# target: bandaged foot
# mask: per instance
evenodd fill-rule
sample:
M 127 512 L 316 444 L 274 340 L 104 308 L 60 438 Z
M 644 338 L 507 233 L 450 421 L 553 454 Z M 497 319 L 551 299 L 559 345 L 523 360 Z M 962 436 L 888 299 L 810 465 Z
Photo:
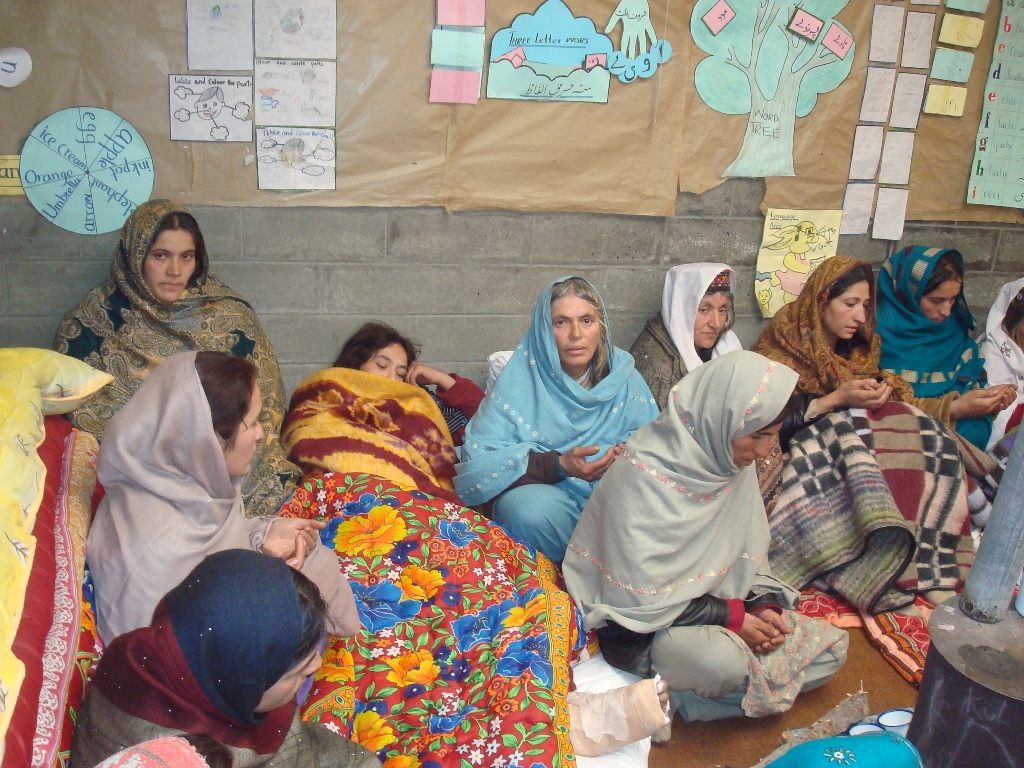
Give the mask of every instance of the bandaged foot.
M 672 732 L 671 716 L 669 721 L 670 722 L 650 736 L 653 744 L 663 744 L 668 742 L 671 740 Z
M 595 757 L 648 737 L 670 724 L 667 686 L 659 675 L 627 686 L 599 693 L 569 692 L 567 699 L 570 716 L 570 736 L 575 752 L 580 756 Z

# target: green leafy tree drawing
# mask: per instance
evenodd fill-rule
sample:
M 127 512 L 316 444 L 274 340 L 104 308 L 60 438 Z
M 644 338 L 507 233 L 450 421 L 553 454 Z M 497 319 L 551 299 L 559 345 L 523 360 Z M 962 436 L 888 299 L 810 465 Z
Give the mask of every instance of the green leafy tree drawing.
M 818 95 L 835 89 L 849 74 L 854 58 L 852 34 L 834 18 L 847 4 L 849 0 L 806 0 L 796 3 L 771 0 L 734 0 L 730 4 L 736 16 L 715 36 L 702 19 L 718 0 L 697 0 L 691 19 L 691 33 L 697 46 L 710 55 L 698 63 L 694 74 L 697 93 L 710 108 L 726 114 L 749 114 L 741 150 L 722 176 L 794 176 L 793 148 L 796 118 L 808 115 L 817 103 Z M 815 43 L 786 29 L 798 7 L 823 21 L 822 29 Z M 833 24 L 851 39 L 845 57 L 841 58 L 822 44 Z

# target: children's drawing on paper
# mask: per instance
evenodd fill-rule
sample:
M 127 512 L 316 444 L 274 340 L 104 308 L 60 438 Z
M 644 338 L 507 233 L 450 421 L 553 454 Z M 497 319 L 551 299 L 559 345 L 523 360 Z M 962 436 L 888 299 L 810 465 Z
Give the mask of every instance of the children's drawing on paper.
M 336 147 L 335 131 L 331 129 L 280 127 L 257 128 L 258 160 L 258 187 L 262 190 L 290 190 L 335 189 Z
M 562 0 L 547 0 L 532 14 L 519 14 L 509 27 L 500 30 L 492 37 L 487 90 L 487 97 L 520 100 L 590 102 L 607 103 L 610 81 L 608 61 L 613 49 L 610 39 L 597 31 L 592 19 L 575 17 Z
M 764 318 L 772 317 L 780 307 L 794 300 L 799 294 L 810 272 L 826 259 L 836 254 L 842 210 L 810 210 L 768 209 L 761 246 L 758 255 L 755 277 L 755 295 Z
M 253 66 L 253 9 L 251 0 L 186 0 L 187 59 L 189 70 L 251 70 Z
M 255 0 L 255 56 L 262 58 L 337 59 L 337 17 L 336 0 Z
M 336 81 L 336 62 L 332 61 L 264 59 L 257 59 L 255 69 L 256 88 L 258 97 L 255 118 L 256 125 L 331 127 L 335 125 Z
M 170 139 L 174 141 L 216 141 L 251 142 L 253 138 L 253 125 L 251 121 L 251 107 L 253 91 L 253 76 L 194 75 L 172 74 L 169 78 Z
M 659 40 L 651 22 L 649 4 L 648 0 L 620 0 L 609 19 L 604 31 L 606 35 L 612 32 L 621 22 L 621 35 L 619 48 L 609 56 L 609 72 L 625 84 L 638 78 L 648 78 L 657 71 L 658 66 L 668 61 L 673 49 L 667 40 Z
M 796 118 L 808 115 L 816 105 L 819 94 L 831 92 L 846 79 L 853 64 L 854 37 L 835 17 L 847 4 L 849 0 L 803 0 L 797 3 L 780 0 L 698 0 L 691 16 L 690 31 L 697 46 L 710 55 L 696 66 L 694 77 L 697 93 L 710 108 L 725 114 L 749 114 L 741 149 L 722 176 L 766 177 L 795 175 L 793 153 Z M 808 37 L 811 27 L 822 24 L 813 41 Z M 797 21 L 798 32 L 788 26 Z

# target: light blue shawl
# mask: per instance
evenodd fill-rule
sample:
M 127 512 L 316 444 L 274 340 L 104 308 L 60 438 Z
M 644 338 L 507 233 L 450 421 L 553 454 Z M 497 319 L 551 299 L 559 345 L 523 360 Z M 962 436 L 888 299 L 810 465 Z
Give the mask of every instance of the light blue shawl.
M 637 371 L 630 353 L 612 346 L 609 350 L 610 373 L 589 391 L 562 371 L 555 342 L 551 314 L 552 286 L 568 278 L 563 277 L 547 285 L 534 307 L 533 322 L 475 416 L 466 427 L 462 462 L 456 466 L 455 490 L 467 505 L 476 505 L 493 499 L 527 472 L 529 453 L 555 451 L 563 453 L 577 446 L 599 445 L 600 455 L 659 414 L 647 385 Z M 583 505 L 595 484 L 571 477 L 557 484 Z

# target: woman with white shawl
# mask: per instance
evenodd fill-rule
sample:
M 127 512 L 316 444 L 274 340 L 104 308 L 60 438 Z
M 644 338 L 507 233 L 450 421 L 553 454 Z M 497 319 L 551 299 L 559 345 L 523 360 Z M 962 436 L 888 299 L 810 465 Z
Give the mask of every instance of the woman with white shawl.
M 687 721 L 744 715 L 761 716 L 787 710 L 799 692 L 826 683 L 845 661 L 848 637 L 844 631 L 794 613 L 798 592 L 772 575 L 768 562 L 769 528 L 752 464 L 767 448 L 780 425 L 798 377 L 790 368 L 751 352 L 737 350 L 698 368 L 671 389 L 668 406 L 655 421 L 635 431 L 590 498 L 569 543 L 562 569 L 568 589 L 583 613 L 586 628 L 597 628 L 602 651 L 611 664 L 646 677 L 657 672 L 667 681 L 673 703 Z
M 1020 407 L 1024 402 L 1024 318 L 1024 277 L 1002 286 L 988 316 L 986 331 L 979 341 L 985 361 L 985 369 L 990 386 L 1003 384 L 1015 386 L 1017 393 L 1016 399 L 1012 404 L 996 414 L 987 447 L 990 452 L 1002 439 L 1008 430 L 1016 426 L 1020 420 Z
M 255 366 L 247 359 L 219 352 L 186 352 L 171 355 L 158 365 L 107 425 L 97 463 L 97 476 L 105 491 L 87 538 L 87 559 L 95 585 L 98 632 L 107 645 L 119 635 L 150 624 L 157 603 L 209 554 L 232 549 L 251 549 L 282 558 L 315 583 L 328 606 L 327 627 L 332 634 L 351 635 L 360 627 L 351 588 L 339 572 L 336 557 L 318 541 L 323 522 L 269 517 L 246 517 L 240 483 L 248 473 L 264 433 L 259 418 L 263 404 Z
M 666 275 L 661 312 L 647 323 L 630 349 L 638 371 L 649 386 L 660 410 L 665 409 L 669 390 L 685 375 L 711 359 L 742 348 L 739 338 L 731 329 L 735 320 L 734 301 L 736 274 L 728 265 L 720 263 L 695 263 L 672 267 Z

